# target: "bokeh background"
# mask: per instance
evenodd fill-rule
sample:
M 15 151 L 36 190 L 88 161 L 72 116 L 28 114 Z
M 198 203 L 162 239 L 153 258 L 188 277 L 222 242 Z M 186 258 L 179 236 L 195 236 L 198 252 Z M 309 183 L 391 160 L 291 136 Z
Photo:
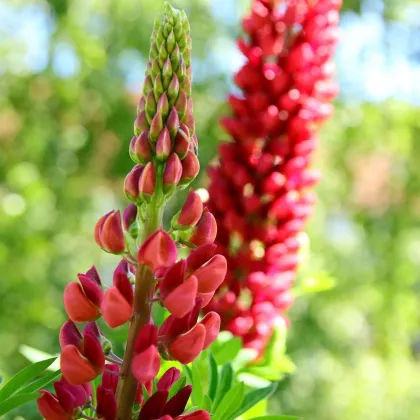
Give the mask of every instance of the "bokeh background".
M 325 176 L 318 189 L 320 200 L 309 227 L 310 253 L 299 281 L 324 276 L 334 280 L 336 286 L 326 292 L 299 296 L 290 315 L 289 353 L 298 370 L 284 382 L 271 402 L 273 411 L 301 415 L 308 420 L 391 420 L 420 418 L 420 98 L 420 2 L 412 0 L 344 0 L 341 26 L 344 34 L 337 56 L 341 94 L 336 103 L 336 115 L 323 130 L 321 146 L 316 162 Z M 154 19 L 161 10 L 162 0 L 0 0 L 0 373 L 7 377 L 26 365 L 22 344 L 52 353 L 57 350 L 57 332 L 65 318 L 61 302 L 63 286 L 95 262 L 107 282 L 117 260 L 100 252 L 92 239 L 92 229 L 97 218 L 110 209 L 126 206 L 121 188 L 123 178 L 131 166 L 127 150 L 144 72 L 149 38 Z M 193 40 L 194 96 L 202 168 L 215 157 L 217 143 L 225 138 L 216 122 L 226 110 L 223 103 L 231 85 L 231 75 L 243 62 L 233 43 L 240 30 L 239 19 L 251 0 L 177 0 L 172 3 L 187 10 L 191 23 Z M 27 406 L 9 418 L 20 419 L 40 418 Z M 206 186 L 205 170 L 196 184 Z

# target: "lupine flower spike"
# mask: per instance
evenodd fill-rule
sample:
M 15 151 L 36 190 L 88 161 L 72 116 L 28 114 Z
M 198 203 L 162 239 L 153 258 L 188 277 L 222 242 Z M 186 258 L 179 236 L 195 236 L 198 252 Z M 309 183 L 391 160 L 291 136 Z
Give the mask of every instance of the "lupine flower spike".
M 318 144 L 317 134 L 318 126 L 332 115 L 333 108 L 330 102 L 337 94 L 338 88 L 332 80 L 334 69 L 332 58 L 339 34 L 338 25 L 341 0 L 254 0 L 250 14 L 243 21 L 244 36 L 238 40 L 238 46 L 246 61 L 235 77 L 235 82 L 242 91 L 242 95 L 230 95 L 229 102 L 233 115 L 222 119 L 221 124 L 233 140 L 220 146 L 220 166 L 210 169 L 209 206 L 217 221 L 219 231 L 216 242 L 221 253 L 228 256 L 229 270 L 225 282 L 208 308 L 217 311 L 223 319 L 223 328 L 242 338 L 246 347 L 254 348 L 261 354 L 272 334 L 274 325 L 281 320 L 293 301 L 290 288 L 295 279 L 305 222 L 312 213 L 316 198 L 313 188 L 320 178 L 320 173 L 311 167 L 312 155 Z M 201 241 L 205 233 L 195 233 L 193 242 Z
M 79 281 L 69 283 L 64 292 L 64 306 L 69 317 L 60 332 L 62 378 L 54 384 L 55 394 L 43 390 L 38 400 L 39 411 L 46 420 L 70 420 L 93 417 L 85 415 L 87 409 L 102 420 L 210 420 L 209 412 L 200 409 L 184 414 L 192 389 L 190 385 L 181 388 L 170 398 L 168 393 L 180 377 L 180 372 L 174 368 L 168 370 L 161 378 L 157 378 L 162 360 L 176 360 L 184 364 L 190 363 L 217 338 L 221 321 L 218 313 L 210 312 L 199 321 L 199 311 L 207 305 L 224 279 L 227 269 L 226 259 L 216 252 L 215 239 L 217 228 L 214 217 L 192 189 L 180 211 L 173 216 L 170 229 L 166 231 L 162 223 L 163 211 L 169 198 L 179 190 L 187 187 L 198 174 L 199 168 L 191 92 L 191 41 L 187 16 L 166 3 L 162 20 L 155 23 L 143 89 L 134 124 L 134 135 L 128 146 L 130 158 L 135 162 L 124 182 L 125 195 L 131 202 L 123 212 L 113 210 L 100 218 L 94 230 L 94 240 L 105 251 L 119 256 L 120 261 L 114 272 L 111 285 L 106 290 L 95 267 L 78 276 Z M 109 328 L 128 327 L 127 345 L 122 359 L 113 353 L 111 343 L 96 323 L 101 317 Z M 154 325 L 151 316 L 153 305 L 162 305 L 171 313 L 162 325 Z M 178 259 L 178 247 L 189 247 L 192 251 L 187 259 Z M 100 384 L 96 389 L 96 395 L 92 395 L 90 382 L 101 376 Z M 81 330 L 75 323 L 87 323 Z

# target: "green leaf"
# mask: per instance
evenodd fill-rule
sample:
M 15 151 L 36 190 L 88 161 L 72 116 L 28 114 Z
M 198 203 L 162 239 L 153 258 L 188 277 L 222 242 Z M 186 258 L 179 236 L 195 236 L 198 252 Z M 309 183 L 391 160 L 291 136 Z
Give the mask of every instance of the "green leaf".
M 61 372 L 62 371 L 58 370 L 32 382 L 17 392 L 17 395 L 23 394 L 27 394 L 38 391 L 39 390 L 43 388 L 58 377 L 59 375 L 60 377 Z
M 245 413 L 258 403 L 258 402 L 262 400 L 267 399 L 277 390 L 278 383 L 276 382 L 265 388 L 253 390 L 247 393 L 246 394 L 242 404 L 232 415 L 231 419 L 234 419 Z
M 267 416 L 257 417 L 250 420 L 302 420 L 302 418 L 300 417 L 284 415 L 269 415 Z
M 233 381 L 233 369 L 230 363 L 226 363 L 222 368 L 220 382 L 217 391 L 214 403 L 214 407 L 217 408 L 221 400 L 232 387 Z
M 201 377 L 200 372 L 198 366 L 198 362 L 193 362 L 192 365 L 192 382 L 193 387 L 192 396 L 191 395 L 193 404 L 200 407 L 202 405 L 203 393 L 203 388 L 201 382 Z
M 18 390 L 27 382 L 33 379 L 41 373 L 51 365 L 56 359 L 55 357 L 33 364 L 25 368 L 19 372 L 6 383 L 0 391 L 0 403 L 6 400 L 10 396 Z
M 218 386 L 219 378 L 217 364 L 211 351 L 209 351 L 208 354 L 208 361 L 210 378 L 209 379 L 208 394 L 211 399 L 211 401 L 214 401 L 216 394 Z
M 215 359 L 218 365 L 222 365 L 235 359 L 242 347 L 242 343 L 241 339 L 237 337 L 234 337 L 221 344 L 217 343 L 219 345 L 214 348 L 212 346 L 212 350 Z
M 34 393 L 30 394 L 26 394 L 16 395 L 11 397 L 5 401 L 3 401 L 0 405 L 0 416 L 1 416 L 22 405 L 26 403 L 36 399 L 39 395 L 37 393 Z
M 214 420 L 227 420 L 232 418 L 231 416 L 241 404 L 244 398 L 245 386 L 243 382 L 241 382 L 227 392 L 224 396 L 222 400 L 216 409 L 214 415 Z
M 203 409 L 207 411 L 211 414 L 212 412 L 212 408 L 213 404 L 211 399 L 209 395 L 205 394 L 203 398 L 202 407 Z
M 187 383 L 188 381 L 191 385 L 195 385 L 193 383 L 193 378 L 192 371 L 190 367 L 186 365 L 183 366 L 184 373 L 187 379 Z
M 185 387 L 187 380 L 186 376 L 181 376 L 175 383 L 171 388 L 169 394 L 168 399 L 172 398 L 178 391 Z

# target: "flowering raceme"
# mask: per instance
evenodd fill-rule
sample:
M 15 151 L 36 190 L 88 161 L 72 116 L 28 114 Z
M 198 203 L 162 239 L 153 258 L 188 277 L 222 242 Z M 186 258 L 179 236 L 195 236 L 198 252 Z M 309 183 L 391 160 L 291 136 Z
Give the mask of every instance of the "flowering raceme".
M 222 327 L 243 338 L 245 346 L 254 348 L 261 354 L 272 334 L 274 326 L 294 301 L 290 291 L 300 259 L 301 235 L 307 219 L 312 213 L 316 198 L 313 188 L 320 178 L 320 173 L 311 167 L 312 155 L 317 146 L 317 127 L 332 114 L 333 108 L 330 102 L 339 91 L 332 79 L 335 67 L 332 59 L 339 33 L 338 25 L 341 0 L 254 0 L 250 15 L 243 20 L 244 37 L 238 40 L 238 46 L 247 61 L 235 76 L 235 82 L 242 91 L 242 95 L 230 95 L 229 102 L 233 115 L 222 119 L 222 125 L 231 137 L 231 141 L 220 146 L 220 165 L 210 169 L 209 206 L 217 221 L 219 230 L 216 241 L 219 251 L 228 257 L 229 270 L 225 281 L 208 308 L 219 312 L 223 321 Z
M 96 419 L 113 420 L 131 420 L 134 416 L 140 420 L 210 420 L 208 412 L 198 409 L 188 414 L 183 414 L 192 391 L 192 386 L 177 387 L 169 399 L 171 387 L 180 379 L 180 372 L 173 367 L 157 380 L 162 360 L 176 360 L 184 364 L 192 362 L 216 339 L 220 328 L 220 315 L 210 311 L 199 321 L 200 310 L 207 305 L 224 279 L 227 269 L 226 258 L 216 252 L 214 241 L 217 231 L 215 219 L 195 192 L 191 189 L 181 210 L 173 216 L 170 230 L 166 232 L 161 222 L 165 205 L 175 192 L 188 187 L 199 171 L 191 89 L 191 41 L 187 16 L 166 3 L 163 19 L 155 23 L 143 91 L 138 107 L 134 128 L 135 135 L 129 144 L 129 153 L 135 164 L 123 183 L 126 195 L 131 202 L 121 215 L 120 211 L 111 211 L 99 219 L 94 230 L 94 239 L 104 251 L 118 255 L 121 259 L 114 272 L 111 286 L 105 290 L 101 278 L 94 266 L 84 274 L 78 274 L 79 282 L 70 282 L 64 291 L 64 305 L 69 318 L 60 330 L 61 357 L 60 362 L 62 378 L 54 384 L 56 394 L 42 390 L 38 403 L 40 413 L 47 420 L 68 420 L 91 417 L 85 412 L 94 413 Z M 128 325 L 128 336 L 124 357 L 120 358 L 112 352 L 112 345 L 105 335 L 106 329 Z M 160 326 L 153 324 L 152 305 L 162 305 L 171 313 Z M 178 259 L 178 247 L 188 247 L 194 249 L 186 259 Z M 93 396 L 90 383 L 99 376 L 102 380 Z M 75 323 L 86 323 L 82 329 Z

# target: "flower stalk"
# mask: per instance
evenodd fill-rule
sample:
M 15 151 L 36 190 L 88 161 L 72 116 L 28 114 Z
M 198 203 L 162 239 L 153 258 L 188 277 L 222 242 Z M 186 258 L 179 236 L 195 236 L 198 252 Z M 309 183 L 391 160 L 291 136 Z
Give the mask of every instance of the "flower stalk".
M 169 369 L 159 381 L 157 377 L 162 360 L 176 360 L 184 364 L 190 363 L 215 340 L 220 328 L 220 316 L 212 311 L 199 321 L 200 310 L 207 305 L 226 274 L 226 261 L 223 256 L 215 254 L 214 240 L 217 228 L 210 213 L 190 190 L 189 197 L 179 213 L 173 216 L 171 227 L 167 232 L 162 223 L 166 203 L 178 191 L 187 187 L 197 175 L 199 168 L 191 92 L 192 80 L 191 57 L 191 39 L 186 14 L 165 3 L 163 18 L 155 23 L 142 95 L 139 102 L 134 127 L 135 135 L 129 144 L 129 153 L 135 165 L 126 177 L 124 184 L 125 194 L 131 202 L 123 212 L 113 210 L 100 218 L 95 227 L 94 237 L 97 244 L 106 252 L 120 256 L 121 260 L 114 272 L 111 286 L 105 291 L 99 274 L 94 266 L 84 274 L 79 274 L 79 282 L 71 282 L 66 288 L 64 302 L 69 319 L 63 326 L 60 333 L 62 379 L 55 384 L 57 396 L 44 390 L 38 401 L 39 411 L 46 420 L 93 418 L 104 420 L 131 420 L 134 415 L 143 418 L 171 420 L 181 419 L 210 420 L 209 412 L 198 410 L 182 416 L 191 392 L 191 386 L 183 387 L 168 401 L 169 390 L 181 374 L 177 369 Z M 128 326 L 125 352 L 122 360 L 112 352 L 112 345 L 96 322 L 101 316 L 109 328 Z M 161 325 L 155 325 L 151 316 L 152 307 L 157 304 L 162 305 L 171 313 Z M 92 389 L 90 384 L 99 375 L 103 381 L 96 391 L 96 417 L 90 417 L 84 411 L 92 406 Z M 178 247 L 188 247 L 193 250 L 188 258 L 178 260 Z M 75 324 L 87 322 L 81 333 Z

